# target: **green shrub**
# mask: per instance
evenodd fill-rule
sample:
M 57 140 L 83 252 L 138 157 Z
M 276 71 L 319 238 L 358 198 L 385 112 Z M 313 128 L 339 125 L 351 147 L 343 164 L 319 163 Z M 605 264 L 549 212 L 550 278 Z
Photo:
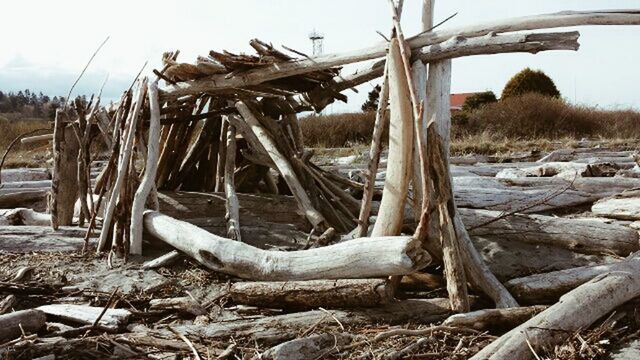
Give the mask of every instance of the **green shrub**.
M 539 70 L 532 70 L 529 68 L 525 68 L 525 69 L 516 74 L 508 81 L 503 90 L 501 100 L 504 100 L 514 96 L 522 95 L 528 93 L 536 93 L 557 98 L 560 98 L 560 94 L 552 79 L 548 77 L 545 73 Z
M 476 93 L 466 98 L 462 107 L 462 112 L 470 112 L 474 110 L 478 109 L 487 104 L 497 102 L 496 94 L 492 91 L 486 91 L 484 92 Z

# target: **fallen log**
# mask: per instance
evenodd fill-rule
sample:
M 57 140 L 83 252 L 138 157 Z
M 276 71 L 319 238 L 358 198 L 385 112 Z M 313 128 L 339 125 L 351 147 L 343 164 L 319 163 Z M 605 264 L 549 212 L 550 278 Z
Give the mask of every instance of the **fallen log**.
M 46 199 L 50 189 L 14 189 L 16 190 L 9 193 L 0 193 L 0 208 L 11 208 L 26 207 L 31 208 L 37 211 L 44 211 L 46 207 Z
M 190 295 L 185 297 L 162 299 L 152 299 L 149 303 L 149 310 L 161 310 L 176 311 L 184 313 L 188 313 L 195 316 L 204 315 L 208 313 L 206 309 L 202 305 L 197 302 Z
M 640 197 L 637 191 L 632 191 L 630 192 L 624 192 L 618 195 L 608 198 L 602 199 L 594 203 L 591 210 L 595 215 L 610 218 L 625 220 L 640 220 Z
M 560 301 L 546 310 L 501 337 L 475 355 L 472 359 L 532 359 L 543 351 L 560 343 L 578 331 L 586 328 L 623 303 L 640 295 L 640 258 L 636 257 L 621 263 L 617 271 L 607 273 L 597 277 L 561 297 Z
M 0 300 L 0 315 L 7 313 L 13 309 L 13 308 L 17 303 L 17 299 L 15 295 L 11 294 L 10 294 Z
M 160 267 L 166 266 L 171 264 L 179 259 L 181 255 L 179 251 L 173 250 L 173 251 L 152 260 L 146 262 L 140 267 L 144 270 L 154 269 Z
M 2 169 L 2 185 L 3 187 L 11 183 L 31 181 L 36 181 L 51 180 L 52 176 L 49 170 L 45 168 L 21 168 L 17 169 Z
M 12 253 L 47 252 L 72 252 L 81 249 L 84 243 L 83 239 L 87 229 L 75 227 L 59 227 L 58 230 L 54 230 L 49 226 L 0 226 L 0 250 Z
M 487 239 L 500 239 L 535 244 L 542 244 L 560 247 L 584 254 L 614 254 L 625 256 L 639 250 L 639 239 L 638 232 L 628 227 L 615 224 L 609 224 L 597 219 L 571 219 L 537 215 L 514 214 L 509 216 L 504 216 L 503 212 L 471 209 L 459 209 L 463 221 L 471 236 L 478 236 Z
M 27 144 L 53 140 L 53 134 L 46 134 L 42 135 L 39 135 L 22 138 L 20 141 L 22 144 Z
M 527 190 L 505 189 L 496 189 L 477 187 L 472 188 L 463 188 L 457 189 L 454 193 L 455 201 L 458 206 L 469 208 L 519 212 L 524 213 L 532 213 L 556 209 L 573 207 L 590 203 L 598 199 L 597 197 L 584 192 L 567 189 L 537 189 Z
M 51 180 L 35 180 L 31 181 L 27 181 L 7 182 L 3 182 L 0 186 L 0 190 L 17 189 L 46 189 L 51 187 Z M 4 174 L 5 169 L 3 172 L 3 178 Z
M 205 325 L 180 325 L 174 326 L 175 330 L 180 332 L 211 339 L 223 339 L 231 337 L 242 337 L 246 336 L 256 340 L 273 343 L 296 338 L 299 334 L 313 326 L 334 324 L 339 327 L 338 322 L 343 326 L 348 326 L 377 323 L 394 324 L 402 324 L 408 321 L 421 324 L 426 324 L 443 320 L 451 313 L 448 299 L 440 298 L 432 299 L 406 300 L 390 304 L 383 307 L 348 311 L 340 310 L 316 310 L 250 319 L 242 319 L 213 323 Z M 145 327 L 138 327 L 133 329 L 134 333 L 121 335 L 133 342 L 136 337 L 143 337 L 149 335 L 166 335 L 173 336 L 173 333 L 167 330 L 152 330 Z
M 83 305 L 65 304 L 52 304 L 38 307 L 39 310 L 49 316 L 52 316 L 70 322 L 91 325 L 99 318 L 98 325 L 111 330 L 116 330 L 126 325 L 131 314 L 128 310 L 122 309 L 108 309 L 103 313 L 104 307 L 95 307 Z
M 409 237 L 393 237 L 363 238 L 321 248 L 290 252 L 265 251 L 240 242 L 218 237 L 190 224 L 153 211 L 147 211 L 144 216 L 144 229 L 155 237 L 175 247 L 210 269 L 247 279 L 274 281 L 379 277 L 391 275 L 404 275 L 415 271 L 427 265 L 430 261 L 429 255 L 420 248 L 420 244 Z
M 319 359 L 327 355 L 336 347 L 347 345 L 352 342 L 355 337 L 353 335 L 344 333 L 324 333 L 303 338 L 295 339 L 285 342 L 269 349 L 260 355 L 260 359 L 271 360 L 296 360 Z
M 0 209 L 0 225 L 40 225 L 45 226 L 50 224 L 51 218 L 49 214 L 39 213 L 31 209 L 25 208 L 17 208 L 15 209 Z
M 580 267 L 557 271 L 540 274 L 536 274 L 507 281 L 505 285 L 517 298 L 526 303 L 543 304 L 554 302 L 564 294 L 601 275 L 621 271 L 623 271 L 627 263 L 623 261 L 609 264 Z
M 500 331 L 509 330 L 525 322 L 534 316 L 547 308 L 547 306 L 532 306 L 528 307 L 518 307 L 498 309 L 484 309 L 467 313 L 450 315 L 441 325 L 470 328 L 483 331 L 490 330 Z
M 232 300 L 237 303 L 272 308 L 294 309 L 305 308 L 345 308 L 374 307 L 391 303 L 393 299 L 393 292 L 388 280 L 382 279 L 364 279 L 342 280 L 333 280 L 290 281 L 286 282 L 238 282 L 232 285 L 230 292 Z
M 28 334 L 37 332 L 45 325 L 46 321 L 45 313 L 39 310 L 32 309 L 28 310 L 23 310 L 1 315 L 0 316 L 0 341 L 11 340 L 20 337 L 24 333 Z

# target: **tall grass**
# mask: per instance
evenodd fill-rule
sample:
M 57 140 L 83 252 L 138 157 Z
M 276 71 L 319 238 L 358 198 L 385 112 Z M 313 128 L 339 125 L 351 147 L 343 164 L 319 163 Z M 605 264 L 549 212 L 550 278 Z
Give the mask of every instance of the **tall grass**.
M 374 128 L 375 118 L 375 112 L 365 112 L 361 113 L 350 113 L 321 116 L 310 116 L 300 119 L 300 125 L 306 146 L 315 147 L 349 147 L 356 144 L 370 142 Z M 388 130 L 382 135 L 386 142 L 388 138 Z
M 0 114 L 0 158 L 7 148 L 14 139 L 23 134 L 41 128 L 50 128 L 50 124 L 46 120 L 34 119 L 10 120 Z M 14 146 L 12 150 L 17 152 L 31 149 L 39 144 L 34 145 L 28 144 L 24 145 L 19 143 Z M 47 132 L 43 131 L 33 135 L 44 134 Z

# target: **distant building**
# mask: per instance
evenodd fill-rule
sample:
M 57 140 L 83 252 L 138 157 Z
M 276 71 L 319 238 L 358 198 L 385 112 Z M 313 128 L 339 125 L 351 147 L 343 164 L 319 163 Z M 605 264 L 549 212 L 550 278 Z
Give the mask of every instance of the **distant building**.
M 468 93 L 450 94 L 450 106 L 451 112 L 461 111 L 466 99 L 470 96 L 477 94 L 477 92 L 472 92 L 474 93 Z

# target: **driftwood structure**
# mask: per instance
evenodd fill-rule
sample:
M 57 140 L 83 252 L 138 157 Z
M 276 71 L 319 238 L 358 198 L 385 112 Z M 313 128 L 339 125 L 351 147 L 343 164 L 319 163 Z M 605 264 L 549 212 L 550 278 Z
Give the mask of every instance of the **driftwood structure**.
M 347 332 L 346 326 L 383 322 L 390 324 L 446 322 L 428 329 L 395 329 L 377 335 L 373 342 L 400 335 L 419 336 L 436 331 L 475 334 L 497 328 L 508 332 L 475 355 L 475 359 L 539 358 L 537 354 L 589 326 L 625 302 L 640 296 L 638 232 L 624 223 L 606 223 L 599 219 L 564 219 L 536 213 L 594 203 L 593 213 L 620 220 L 639 220 L 636 202 L 620 211 L 617 201 L 638 197 L 634 191 L 616 195 L 639 185 L 635 179 L 611 181 L 611 167 L 580 158 L 564 161 L 577 153 L 555 152 L 521 168 L 474 168 L 491 178 L 458 168 L 480 160 L 450 157 L 450 90 L 453 58 L 473 55 L 578 49 L 579 32 L 527 32 L 533 30 L 590 25 L 640 25 L 640 9 L 569 12 L 525 17 L 436 31 L 433 25 L 433 0 L 423 0 L 422 33 L 405 38 L 400 21 L 402 2 L 390 1 L 393 24 L 390 41 L 360 50 L 311 58 L 299 52 L 254 39 L 249 42 L 256 54 L 211 51 L 192 63 L 179 60 L 179 51 L 164 53 L 163 68 L 137 79 L 117 102 L 104 106 L 98 96 L 87 101 L 78 99 L 57 110 L 53 134 L 27 138 L 22 142 L 53 141 L 52 179 L 30 177 L 0 190 L 0 231 L 8 248 L 36 233 L 44 241 L 64 237 L 69 248 L 78 247 L 74 224 L 82 227 L 84 254 L 92 247 L 113 267 L 116 258 L 146 255 L 159 248 L 167 251 L 141 265 L 142 272 L 191 258 L 209 271 L 234 278 L 224 295 L 242 311 L 256 307 L 297 312 L 208 323 L 200 321 L 221 298 L 202 303 L 192 295 L 149 300 L 144 310 L 113 309 L 116 289 L 102 308 L 73 304 L 49 304 L 33 310 L 0 315 L 0 339 L 39 354 L 56 347 L 47 343 L 24 345 L 50 318 L 76 324 L 76 328 L 51 331 L 61 339 L 92 332 L 122 333 L 110 341 L 123 353 L 134 357 L 143 345 L 167 348 L 199 356 L 204 349 L 191 341 L 190 336 L 219 340 L 240 337 L 275 345 L 262 358 L 292 359 L 301 357 L 348 356 L 350 350 L 369 342 Z M 360 182 L 314 163 L 314 151 L 306 147 L 298 121 L 299 112 L 323 110 L 330 102 L 348 100 L 342 92 L 381 76 L 383 80 L 367 167 Z M 564 253 L 570 260 L 563 265 L 546 264 L 521 270 L 496 263 L 498 251 L 513 251 L 512 257 Z M 197 317 L 195 322 L 161 328 L 125 327 L 129 320 L 147 311 L 148 317 L 171 312 Z M 416 289 L 437 281 L 444 298 L 407 299 L 400 296 L 409 278 Z M 382 155 L 382 132 L 389 127 L 389 145 L 384 180 L 377 177 Z M 340 335 L 308 335 L 325 321 L 335 322 L 341 329 Z M 42 199 L 49 191 L 48 214 L 25 208 L 24 204 Z M 383 358 L 407 357 L 427 341 L 423 339 Z M 340 66 L 375 59 L 354 74 L 342 74 Z M 106 150 L 100 167 L 92 170 L 99 146 Z M 235 343 L 215 356 L 225 358 L 237 351 Z M 31 269 L 20 271 L 15 281 L 21 281 Z M 428 265 L 442 273 L 421 273 Z M 21 233 L 6 226 L 23 226 Z M 36 229 L 49 223 L 53 230 Z M 612 152 L 603 157 L 619 160 Z M 10 289 L 28 290 L 14 284 Z

